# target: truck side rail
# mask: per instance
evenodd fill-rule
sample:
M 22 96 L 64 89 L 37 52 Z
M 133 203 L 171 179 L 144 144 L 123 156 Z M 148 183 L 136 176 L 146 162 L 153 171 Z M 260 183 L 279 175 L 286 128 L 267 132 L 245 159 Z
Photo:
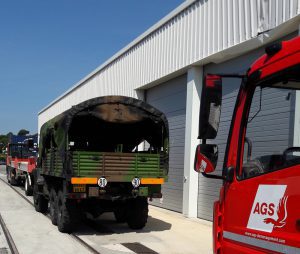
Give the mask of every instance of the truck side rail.
M 161 154 L 139 153 L 121 153 L 99 152 L 74 151 L 72 154 L 73 157 L 72 162 L 73 172 L 75 176 L 88 176 L 97 174 L 102 176 L 127 175 L 157 177 L 163 177 L 165 174 L 163 167 L 161 158 Z
M 162 153 L 133 153 L 111 152 L 78 151 L 69 151 L 67 155 L 69 163 L 63 163 L 61 156 L 56 149 L 53 148 L 47 152 L 42 161 L 42 168 L 43 174 L 55 176 L 64 176 L 65 172 L 70 172 L 74 177 L 91 176 L 109 176 L 117 181 L 121 177 L 130 177 L 127 179 L 132 179 L 132 177 L 166 177 L 167 173 L 167 167 L 166 156 Z M 70 167 L 67 169 L 63 167 Z

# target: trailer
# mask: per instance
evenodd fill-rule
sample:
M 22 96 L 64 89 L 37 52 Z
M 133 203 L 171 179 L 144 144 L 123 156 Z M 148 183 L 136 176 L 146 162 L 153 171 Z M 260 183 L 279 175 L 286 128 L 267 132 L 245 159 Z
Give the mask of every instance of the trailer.
M 266 48 L 266 54 L 259 58 L 251 67 L 245 75 L 229 74 L 211 74 L 206 76 L 201 101 L 199 137 L 201 141 L 196 150 L 195 163 L 195 171 L 201 172 L 203 176 L 223 181 L 218 201 L 214 202 L 213 229 L 213 250 L 215 254 L 256 253 L 300 253 L 300 190 L 299 186 L 300 178 L 300 146 L 296 138 L 299 132 L 300 55 L 300 36 L 292 40 L 275 43 Z M 237 78 L 241 80 L 240 90 L 237 97 L 229 134 L 222 171 L 222 175 L 212 174 L 215 170 L 218 159 L 218 147 L 213 140 L 217 137 L 222 101 L 222 82 L 223 78 Z M 274 146 L 267 149 L 265 144 L 274 139 Z M 277 101 L 271 104 L 267 102 L 276 96 Z M 287 123 L 291 123 L 289 128 L 282 129 Z M 258 122 L 264 122 L 263 128 L 259 127 Z
M 32 195 L 33 191 L 32 171 L 35 169 L 37 160 L 37 147 L 34 146 L 34 140 L 31 138 L 21 139 L 23 140 L 19 143 L 9 143 L 7 147 L 6 164 L 6 168 L 7 178 L 8 182 L 12 185 L 19 185 L 24 184 L 25 188 L 25 194 L 28 196 Z
M 34 188 L 33 192 L 35 209 L 39 212 L 47 213 L 49 203 L 49 211 L 52 223 L 57 226 L 60 232 L 71 232 L 82 216 L 88 213 L 95 218 L 105 212 L 113 212 L 118 222 L 127 222 L 131 229 L 141 229 L 146 225 L 148 214 L 148 198 L 162 198 L 161 186 L 167 180 L 169 153 L 168 143 L 169 136 L 168 123 L 164 114 L 143 101 L 128 97 L 118 96 L 106 96 L 88 100 L 79 104 L 50 120 L 41 127 L 40 134 L 38 167 L 33 171 L 34 179 Z

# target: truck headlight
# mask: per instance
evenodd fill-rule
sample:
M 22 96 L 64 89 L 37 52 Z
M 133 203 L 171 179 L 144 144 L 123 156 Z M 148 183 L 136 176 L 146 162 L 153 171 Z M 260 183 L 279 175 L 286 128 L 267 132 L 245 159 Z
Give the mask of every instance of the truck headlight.
M 135 178 L 132 180 L 132 184 L 134 188 L 136 188 L 140 186 L 141 180 L 139 178 Z
M 99 187 L 104 188 L 107 184 L 107 179 L 103 177 L 101 177 L 100 179 L 99 177 L 98 183 Z

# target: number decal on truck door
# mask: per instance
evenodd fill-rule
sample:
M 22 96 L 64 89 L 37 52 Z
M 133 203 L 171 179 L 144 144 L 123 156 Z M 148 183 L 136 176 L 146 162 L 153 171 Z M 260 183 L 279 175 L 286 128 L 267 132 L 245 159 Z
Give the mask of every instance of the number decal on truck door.
M 288 196 L 284 196 L 287 186 L 288 185 L 259 185 L 252 207 L 248 222 L 247 228 L 271 233 L 275 227 L 281 228 L 285 226 L 288 213 L 287 212 L 287 204 Z

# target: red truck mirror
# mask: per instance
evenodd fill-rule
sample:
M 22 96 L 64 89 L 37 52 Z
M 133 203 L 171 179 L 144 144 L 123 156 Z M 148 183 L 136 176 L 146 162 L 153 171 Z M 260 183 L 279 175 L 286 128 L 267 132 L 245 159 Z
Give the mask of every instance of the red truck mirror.
M 215 170 L 218 159 L 218 149 L 217 145 L 209 144 L 199 144 L 196 149 L 195 159 L 194 166 L 194 170 L 199 173 L 204 173 L 206 174 L 211 173 Z
M 201 103 L 200 109 L 199 128 L 199 139 L 214 139 L 217 135 L 220 119 L 221 110 L 222 94 L 222 80 L 221 76 L 208 74 L 206 75 L 202 90 Z

